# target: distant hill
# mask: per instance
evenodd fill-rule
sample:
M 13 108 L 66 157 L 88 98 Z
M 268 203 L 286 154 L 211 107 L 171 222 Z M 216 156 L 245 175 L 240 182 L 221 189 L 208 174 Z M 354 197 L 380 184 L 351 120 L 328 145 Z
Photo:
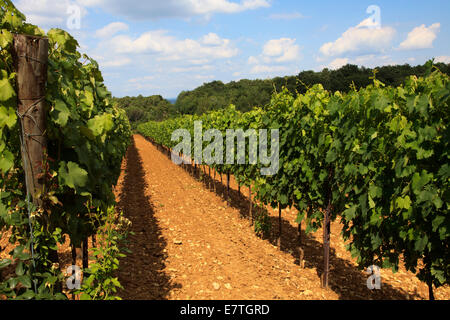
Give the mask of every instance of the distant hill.
M 141 94 L 137 97 L 133 97 L 113 98 L 113 102 L 117 103 L 117 105 L 125 110 L 134 129 L 141 123 L 151 121 L 162 121 L 176 115 L 175 114 L 175 108 L 173 103 L 159 95 L 144 97 Z
M 324 69 L 322 72 L 306 71 L 302 72 L 296 76 L 279 77 L 268 80 L 242 80 L 225 84 L 220 81 L 214 81 L 203 85 L 192 91 L 185 91 L 180 94 L 175 104 L 176 110 L 183 114 L 202 114 L 210 110 L 221 109 L 233 103 L 239 110 L 244 112 L 250 110 L 255 106 L 263 107 L 269 103 L 274 90 L 281 91 L 284 85 L 292 93 L 305 93 L 307 88 L 319 83 L 331 92 L 348 92 L 353 84 L 358 89 L 371 84 L 374 70 L 369 68 L 359 67 L 355 65 L 347 65 L 337 70 Z M 412 75 L 423 76 L 427 71 L 426 65 L 413 67 L 406 64 L 395 66 L 386 66 L 377 68 L 377 79 L 389 86 L 400 86 L 406 78 Z M 450 74 L 450 64 L 439 63 L 435 65 L 444 73 Z
M 310 87 L 319 83 L 326 89 L 332 92 L 348 92 L 353 85 L 357 88 L 365 87 L 373 82 L 372 78 L 375 70 L 354 65 L 347 65 L 337 70 L 324 69 L 320 72 L 305 71 L 295 76 L 279 77 L 267 80 L 242 80 L 225 84 L 220 81 L 206 83 L 192 91 L 184 91 L 175 99 L 165 99 L 160 96 L 142 97 L 144 96 L 118 98 L 114 99 L 120 107 L 125 109 L 134 128 L 140 123 L 150 121 L 159 121 L 185 114 L 202 114 L 211 110 L 219 110 L 233 103 L 239 111 L 245 112 L 250 110 L 255 106 L 265 107 L 270 101 L 271 97 L 275 90 L 279 92 L 284 86 L 293 93 L 304 93 Z M 400 86 L 406 78 L 412 75 L 421 76 L 425 75 L 427 71 L 426 65 L 412 67 L 407 64 L 395 66 L 388 66 L 377 68 L 377 79 L 389 86 Z M 439 63 L 435 65 L 444 73 L 450 74 L 450 64 Z

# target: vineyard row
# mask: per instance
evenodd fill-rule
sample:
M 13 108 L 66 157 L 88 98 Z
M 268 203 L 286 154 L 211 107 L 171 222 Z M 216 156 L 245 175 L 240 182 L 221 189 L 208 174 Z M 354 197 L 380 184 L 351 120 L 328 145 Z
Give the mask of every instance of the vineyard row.
M 264 108 L 255 108 L 247 113 L 239 113 L 233 106 L 199 116 L 189 115 L 163 122 L 150 122 L 139 126 L 138 132 L 172 151 L 180 141 L 171 137 L 175 130 L 185 129 L 194 137 L 194 123 L 201 120 L 205 130 L 217 128 L 225 137 L 227 129 L 279 129 L 279 172 L 271 176 L 261 176 L 262 163 L 250 165 L 251 154 L 246 153 L 246 165 L 230 164 L 211 164 L 218 173 L 234 175 L 240 186 L 252 186 L 257 200 L 274 208 L 295 207 L 299 212 L 297 220 L 299 224 L 305 221 L 307 233 L 324 226 L 324 262 L 323 285 L 328 286 L 330 232 L 330 222 L 339 218 L 343 226 L 342 236 L 349 243 L 348 247 L 361 269 L 374 265 L 398 271 L 401 256 L 407 270 L 411 271 L 430 287 L 430 298 L 433 298 L 433 286 L 438 287 L 450 283 L 450 187 L 449 143 L 450 87 L 449 77 L 436 70 L 431 61 L 427 64 L 429 71 L 426 77 L 411 77 L 398 87 L 387 87 L 374 76 L 373 85 L 344 94 L 327 92 L 321 85 L 316 85 L 302 95 L 294 96 L 286 90 L 274 94 L 270 104 Z M 211 154 L 225 160 L 226 155 L 217 155 L 215 148 Z M 195 154 L 195 141 L 191 141 L 191 154 Z M 203 150 L 211 143 L 203 141 Z M 247 139 L 246 151 L 250 149 Z

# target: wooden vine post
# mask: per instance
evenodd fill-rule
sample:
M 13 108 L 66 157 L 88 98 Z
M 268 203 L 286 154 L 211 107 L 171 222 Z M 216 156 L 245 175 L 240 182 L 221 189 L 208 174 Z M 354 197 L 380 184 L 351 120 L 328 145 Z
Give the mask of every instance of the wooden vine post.
M 302 247 L 302 224 L 301 221 L 298 225 L 297 233 L 298 233 L 297 237 L 298 249 L 299 259 L 299 263 L 301 268 L 304 268 L 304 251 Z
M 74 266 L 76 265 L 77 259 L 77 254 L 76 249 L 74 245 L 72 245 L 71 248 L 72 264 Z M 74 300 L 76 299 L 75 294 L 72 294 L 72 300 Z M 72 275 L 73 276 L 75 276 L 75 270 L 73 270 Z
M 322 280 L 322 287 L 324 288 L 328 288 L 329 271 L 330 253 L 330 215 L 331 203 L 331 199 L 330 197 L 329 202 L 329 203 L 324 216 L 323 231 L 323 238 L 324 260 L 324 270 Z
M 46 115 L 45 100 L 47 76 L 49 43 L 47 38 L 34 36 L 22 35 L 14 35 L 13 56 L 17 78 L 18 114 L 22 132 L 22 146 L 21 151 L 25 175 L 27 190 L 36 206 L 41 207 L 42 202 L 38 194 L 44 194 L 45 183 L 42 174 L 44 169 L 42 165 L 44 160 L 44 154 L 47 144 L 45 135 L 46 127 Z
M 227 172 L 227 202 L 229 206 L 230 204 L 230 174 L 231 173 Z
M 253 208 L 252 197 L 252 193 L 251 184 L 249 187 L 249 215 L 251 219 L 251 224 L 253 227 L 254 221 Z
M 211 168 L 212 167 L 208 166 L 208 178 L 209 176 L 208 183 L 208 189 L 211 190 Z
M 82 245 L 82 265 L 84 270 L 88 269 L 89 267 L 89 251 L 88 238 L 87 238 L 83 240 Z M 89 275 L 85 270 L 84 275 L 85 278 L 89 277 Z
M 326 210 L 324 214 L 323 231 L 323 238 L 324 260 L 324 269 L 322 277 L 322 287 L 326 289 L 329 287 L 329 280 L 330 258 L 330 250 L 331 220 L 332 198 L 332 190 L 331 181 L 334 173 L 332 168 L 329 168 L 329 174 L 328 181 L 326 186 L 327 190 L 328 204 Z
M 280 203 L 278 208 L 279 214 L 279 233 L 277 241 L 277 245 L 281 251 L 281 245 L 282 229 L 282 208 Z
M 46 108 L 45 103 L 48 65 L 48 55 L 49 45 L 48 38 L 35 36 L 16 34 L 13 39 L 13 45 L 12 54 L 16 76 L 17 98 L 18 102 L 17 111 L 18 118 L 21 130 L 21 153 L 25 178 L 27 196 L 29 195 L 32 202 L 38 209 L 43 207 L 42 195 L 46 193 L 45 186 L 45 167 L 44 169 L 45 153 L 47 148 L 46 131 Z M 49 258 L 52 263 L 59 263 L 59 259 L 57 250 L 49 250 Z M 61 291 L 62 287 L 58 285 L 56 290 Z

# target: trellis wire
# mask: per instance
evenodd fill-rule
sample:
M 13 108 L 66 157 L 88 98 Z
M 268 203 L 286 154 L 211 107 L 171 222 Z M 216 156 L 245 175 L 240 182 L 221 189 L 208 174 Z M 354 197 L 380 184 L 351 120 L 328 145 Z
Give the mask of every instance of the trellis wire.
M 44 100 L 43 96 L 36 101 L 29 106 L 24 114 L 19 113 L 16 109 L 16 114 L 20 120 L 21 134 L 19 135 L 20 139 L 22 155 L 24 170 L 28 169 L 28 160 L 29 156 L 28 147 L 25 139 L 31 137 L 35 142 L 42 143 L 33 137 L 38 136 L 43 136 L 43 131 L 38 127 L 36 120 L 28 113 L 39 103 Z M 33 226 L 31 221 L 32 217 L 30 195 L 30 182 L 27 175 L 25 173 L 25 180 L 26 192 L 27 194 L 26 199 L 28 215 L 28 222 L 30 230 L 30 245 L 33 268 L 35 270 L 36 266 L 34 251 L 34 234 Z M 35 125 L 39 130 L 42 133 L 38 135 L 32 135 L 25 133 L 23 122 L 25 116 L 32 120 Z M 33 278 L 34 290 L 35 294 L 37 294 L 36 282 Z M 30 160 L 30 162 L 30 168 L 32 165 Z

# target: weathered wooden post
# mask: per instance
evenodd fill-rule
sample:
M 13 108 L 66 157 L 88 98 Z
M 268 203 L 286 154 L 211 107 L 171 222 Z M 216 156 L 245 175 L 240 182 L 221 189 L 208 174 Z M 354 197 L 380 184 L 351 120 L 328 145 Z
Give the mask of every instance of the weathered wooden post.
M 77 254 L 75 246 L 72 243 L 71 248 L 72 264 L 72 266 L 76 266 L 77 258 Z M 74 300 L 76 299 L 75 294 L 72 294 L 72 300 Z M 72 275 L 73 276 L 75 276 L 75 270 L 73 270 Z
M 48 39 L 43 37 L 23 35 L 14 35 L 13 56 L 17 78 L 18 114 L 22 132 L 22 146 L 21 150 L 25 175 L 27 191 L 32 198 L 33 202 L 36 206 L 42 206 L 42 202 L 39 196 L 45 192 L 45 187 L 42 175 L 43 169 L 44 153 L 47 145 L 45 136 L 46 126 L 45 91 L 46 90 L 48 57 L 48 52 L 49 46 Z
M 212 180 L 211 182 L 212 178 L 211 173 L 211 168 L 212 167 L 208 166 L 208 176 L 209 178 L 208 183 L 208 187 L 210 191 L 212 187 L 211 186 Z
M 277 241 L 277 245 L 281 251 L 281 245 L 282 229 L 282 208 L 280 203 L 278 208 L 279 214 L 279 233 Z
M 298 243 L 299 263 L 299 264 L 301 268 L 304 268 L 304 251 L 302 247 L 302 222 L 298 223 L 298 230 L 297 228 L 298 235 L 298 239 L 297 237 Z
M 231 173 L 227 172 L 227 204 L 230 205 L 230 174 Z
M 46 134 L 46 110 L 45 103 L 47 79 L 49 41 L 44 37 L 16 34 L 14 36 L 12 54 L 16 75 L 16 79 L 18 103 L 17 112 L 21 129 L 21 152 L 27 192 L 27 196 L 30 196 L 33 203 L 36 207 L 43 207 L 42 195 L 46 193 L 45 186 L 45 169 L 44 164 L 47 145 Z M 57 250 L 49 250 L 49 260 L 54 263 L 59 263 L 59 259 Z M 62 285 L 60 282 L 56 287 L 56 291 L 62 291 Z
M 324 288 L 328 288 L 329 278 L 329 273 L 330 251 L 330 221 L 331 201 L 331 197 L 324 216 L 323 229 L 323 238 L 324 260 L 324 270 L 322 280 L 322 287 Z
M 87 238 L 83 240 L 82 245 L 82 264 L 83 268 L 85 271 L 84 277 L 89 277 L 89 275 L 86 271 L 89 267 L 89 255 L 88 238 Z
M 252 193 L 251 184 L 249 187 L 249 215 L 251 218 L 251 224 L 253 227 L 254 221 L 253 208 L 252 197 Z
M 324 260 L 324 270 L 322 278 L 322 287 L 328 289 L 329 285 L 330 258 L 330 251 L 331 229 L 331 221 L 332 199 L 332 188 L 331 181 L 333 177 L 333 169 L 330 167 L 328 181 L 326 187 L 328 200 L 328 204 L 326 210 L 324 214 L 323 229 L 323 238 Z

